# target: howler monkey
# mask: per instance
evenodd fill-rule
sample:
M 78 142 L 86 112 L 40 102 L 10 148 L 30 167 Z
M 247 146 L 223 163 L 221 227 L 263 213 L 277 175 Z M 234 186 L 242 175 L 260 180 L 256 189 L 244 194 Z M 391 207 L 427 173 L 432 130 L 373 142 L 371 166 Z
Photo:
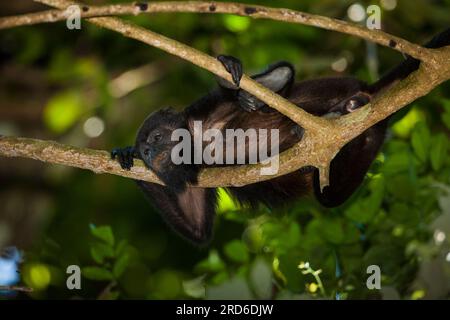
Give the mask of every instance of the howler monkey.
M 133 165 L 133 158 L 139 158 L 164 182 L 165 186 L 137 180 L 137 183 L 156 206 L 165 220 L 179 234 L 197 244 L 207 243 L 211 239 L 216 205 L 216 190 L 212 188 L 203 188 L 195 187 L 198 173 L 207 164 L 174 164 L 171 159 L 171 150 L 179 142 L 171 140 L 172 131 L 182 128 L 193 134 L 194 121 L 201 121 L 204 130 L 213 128 L 223 132 L 227 129 L 279 129 L 279 152 L 286 150 L 302 139 L 303 130 L 288 118 L 269 107 L 247 92 L 238 87 L 242 74 L 242 65 L 238 59 L 228 56 L 219 56 L 218 59 L 231 75 L 234 83 L 219 79 L 219 87 L 180 112 L 168 108 L 153 113 L 146 119 L 139 130 L 134 147 L 114 149 L 111 154 L 113 159 L 117 157 L 123 169 L 130 169 Z M 387 126 L 387 119 L 376 124 L 344 146 L 331 162 L 329 186 L 320 191 L 318 179 L 318 170 L 314 168 L 303 168 L 292 173 L 269 180 L 240 187 L 228 188 L 229 193 L 240 202 L 254 206 L 259 202 L 271 207 L 275 207 L 312 192 L 320 203 L 327 207 L 338 206 L 347 200 L 363 181 L 364 177 L 383 142 Z M 368 103 L 374 95 L 388 88 L 414 71 L 419 67 L 419 61 L 409 57 L 406 60 L 375 83 L 370 85 L 357 79 L 348 77 L 315 79 L 294 83 L 294 68 L 290 63 L 280 62 L 271 66 L 264 72 L 252 77 L 256 81 L 286 98 L 306 111 L 317 116 L 340 115 L 347 114 Z M 450 28 L 431 40 L 425 47 L 436 48 L 450 44 Z

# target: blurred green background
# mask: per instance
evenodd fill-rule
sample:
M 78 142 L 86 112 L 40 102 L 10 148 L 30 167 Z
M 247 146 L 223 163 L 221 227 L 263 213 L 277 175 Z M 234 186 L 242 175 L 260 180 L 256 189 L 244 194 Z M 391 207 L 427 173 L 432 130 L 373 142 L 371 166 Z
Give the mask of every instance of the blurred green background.
M 395 115 L 384 147 L 362 187 L 344 206 L 330 210 L 323 209 L 311 198 L 273 212 L 263 207 L 255 211 L 237 207 L 222 190 L 214 240 L 208 248 L 197 248 L 183 241 L 170 231 L 131 180 L 111 175 L 96 175 L 90 172 L 23 159 L 0 159 L 0 248 L 15 246 L 22 252 L 19 284 L 35 288 L 32 294 L 8 294 L 2 298 L 63 299 L 77 298 L 92 299 L 181 299 L 256 298 L 282 299 L 450 299 L 450 82 Z M 182 109 L 214 87 L 215 79 L 209 72 L 138 42 L 82 22 L 82 29 L 70 31 L 61 23 L 0 30 L 0 134 L 49 139 L 72 145 L 106 150 L 132 144 L 139 125 L 149 113 L 167 105 Z M 242 59 L 247 73 L 253 73 L 278 60 L 289 60 L 297 67 L 297 80 L 330 75 L 353 75 L 369 82 L 404 59 L 400 53 L 370 44 L 358 38 L 305 26 L 232 16 L 169 13 L 126 17 L 140 25 L 185 43 L 211 55 L 230 54 Z M 353 2 L 345 0 L 257 1 L 261 5 L 284 7 L 346 20 L 372 3 L 381 6 L 382 30 L 422 44 L 435 34 L 450 26 L 450 0 L 432 1 L 381 0 Z M 31 12 L 46 8 L 27 0 L 0 2 L 0 16 Z M 74 264 L 83 268 L 82 291 L 66 289 L 66 267 Z M 371 265 L 381 266 L 382 290 L 368 290 L 366 268 Z M 117 1 L 90 1 L 91 4 L 107 4 Z

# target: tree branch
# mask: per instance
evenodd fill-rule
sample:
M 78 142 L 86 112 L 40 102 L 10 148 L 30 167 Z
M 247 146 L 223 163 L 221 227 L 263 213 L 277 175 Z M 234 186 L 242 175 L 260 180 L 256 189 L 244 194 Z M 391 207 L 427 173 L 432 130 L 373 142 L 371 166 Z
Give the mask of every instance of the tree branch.
M 261 164 L 220 168 L 209 168 L 201 172 L 198 186 L 205 187 L 228 186 L 240 186 L 261 181 L 292 172 L 302 167 L 310 165 L 319 168 L 322 187 L 328 184 L 329 164 L 339 150 L 347 143 L 367 129 L 396 111 L 422 96 L 444 81 L 450 79 L 450 47 L 438 49 L 427 49 L 378 31 L 369 30 L 337 20 L 295 12 L 285 9 L 273 9 L 256 6 L 249 7 L 244 5 L 208 2 L 208 11 L 242 14 L 243 12 L 254 17 L 278 17 L 272 10 L 281 15 L 278 20 L 305 23 L 355 35 L 384 45 L 388 45 L 423 60 L 419 70 L 360 110 L 335 120 L 327 120 L 312 116 L 283 98 L 265 88 L 245 75 L 241 83 L 242 88 L 301 125 L 306 131 L 302 140 L 296 145 L 280 155 L 280 169 L 275 176 L 260 176 Z M 30 139 L 2 137 L 0 141 L 0 155 L 27 157 L 47 162 L 68 165 L 91 170 L 98 173 L 111 173 L 131 178 L 160 183 L 158 179 L 138 161 L 137 165 L 130 171 L 122 170 L 116 162 L 110 160 L 108 154 L 102 151 L 74 148 L 51 142 Z M 89 18 L 87 21 L 120 33 L 126 36 L 143 42 L 189 61 L 226 79 L 231 80 L 229 75 L 217 60 L 186 45 L 119 19 L 109 18 Z M 40 2 L 63 9 L 77 2 L 62 0 L 37 0 Z M 205 2 L 185 2 L 187 12 L 205 10 Z M 160 3 L 162 12 L 164 5 L 169 3 Z M 93 12 L 92 6 L 86 12 Z M 210 6 L 216 6 L 213 11 Z M 167 6 L 166 11 L 172 10 Z M 184 3 L 177 2 L 180 6 Z
M 165 2 L 141 2 L 96 6 L 82 5 L 81 17 L 86 18 L 93 17 L 127 15 L 136 15 L 144 13 L 180 12 L 201 13 L 212 13 L 231 14 L 250 17 L 256 19 L 268 19 L 285 22 L 302 24 L 339 32 L 359 37 L 393 49 L 424 61 L 430 58 L 427 51 L 420 46 L 398 37 L 391 35 L 380 30 L 370 30 L 360 25 L 336 19 L 283 8 L 274 8 L 252 4 L 209 1 L 169 1 Z M 59 21 L 67 19 L 67 13 L 63 10 L 49 10 L 42 12 L 10 17 L 0 19 L 0 29 L 10 28 L 22 25 L 30 25 L 40 23 L 46 23 Z M 43 0 L 34 1 L 64 9 L 68 8 L 67 1 L 53 0 L 49 1 Z
M 88 21 L 105 28 L 118 32 L 127 37 L 135 39 L 165 51 L 186 60 L 227 80 L 232 81 L 230 74 L 227 72 L 219 61 L 193 48 L 179 42 L 133 24 L 117 18 L 105 17 L 107 18 L 89 18 Z M 313 132 L 324 130 L 329 125 L 326 120 L 314 116 L 300 109 L 289 101 L 261 85 L 244 74 L 240 83 L 240 87 L 249 92 L 283 114 L 290 118 L 304 128 Z M 76 1 L 58 0 L 37 0 L 37 2 L 43 3 L 60 9 L 64 9 L 71 5 L 80 4 Z
M 33 289 L 28 287 L 18 286 L 8 286 L 0 285 L 0 291 L 14 291 L 30 293 L 33 292 Z

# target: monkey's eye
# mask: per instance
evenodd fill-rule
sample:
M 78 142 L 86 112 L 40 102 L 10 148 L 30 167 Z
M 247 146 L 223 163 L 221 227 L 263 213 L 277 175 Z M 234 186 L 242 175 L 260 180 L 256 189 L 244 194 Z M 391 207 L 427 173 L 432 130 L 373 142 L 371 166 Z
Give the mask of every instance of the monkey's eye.
M 162 137 L 163 136 L 159 133 L 156 133 L 154 136 L 154 141 L 160 141 Z
M 144 155 L 148 156 L 150 151 L 149 149 L 145 149 L 144 151 Z

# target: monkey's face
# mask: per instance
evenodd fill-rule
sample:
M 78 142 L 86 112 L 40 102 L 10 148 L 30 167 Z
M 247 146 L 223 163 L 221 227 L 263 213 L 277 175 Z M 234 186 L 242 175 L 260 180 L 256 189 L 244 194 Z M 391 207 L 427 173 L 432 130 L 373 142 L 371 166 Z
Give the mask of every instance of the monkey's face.
M 149 132 L 146 138 L 140 145 L 138 149 L 141 157 L 148 167 L 156 171 L 161 171 L 169 165 L 171 160 L 170 157 L 173 142 L 171 142 L 171 132 L 173 131 L 165 127 L 159 127 Z
M 136 150 L 138 151 L 141 158 L 147 166 L 158 174 L 173 166 L 171 159 L 171 153 L 172 149 L 178 142 L 171 139 L 173 130 L 185 127 L 184 115 L 171 109 L 164 109 L 156 112 L 149 116 L 144 122 L 139 131 L 136 142 Z

